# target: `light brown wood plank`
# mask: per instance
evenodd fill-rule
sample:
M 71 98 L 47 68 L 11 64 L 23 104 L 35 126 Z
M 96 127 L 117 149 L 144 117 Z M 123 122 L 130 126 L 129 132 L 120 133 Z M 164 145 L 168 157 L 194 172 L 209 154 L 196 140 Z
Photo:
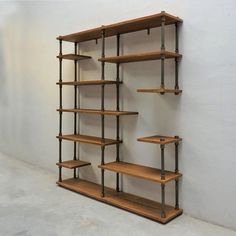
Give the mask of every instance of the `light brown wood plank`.
M 81 167 L 91 165 L 91 163 L 79 160 L 67 160 L 69 161 L 64 161 L 60 163 L 56 163 L 56 165 L 66 168 L 72 169 Z
M 147 218 L 164 224 L 168 222 L 174 218 L 182 214 L 182 209 L 176 209 L 172 206 L 166 205 L 165 209 L 166 217 L 164 218 L 160 217 L 161 211 L 161 204 L 157 202 L 147 199 L 130 194 L 123 192 L 117 192 L 113 189 L 105 187 L 105 197 L 101 197 L 101 185 L 90 182 L 85 180 L 79 179 L 68 179 L 56 183 L 60 186 L 75 192 L 79 193 L 97 200 L 120 208 Z
M 166 59 L 183 57 L 182 56 L 182 55 L 177 53 L 166 51 L 158 51 L 154 52 L 150 52 L 135 54 L 119 56 L 108 57 L 102 58 L 97 59 L 102 62 L 115 63 L 126 63 L 142 61 L 157 60 L 161 59 L 162 56 L 165 56 Z
M 176 89 L 159 88 L 158 88 L 156 89 L 137 89 L 137 92 L 152 93 L 159 93 L 163 94 L 168 93 L 173 93 L 177 95 L 182 93 L 182 90 Z
M 97 145 L 102 146 L 106 146 L 115 144 L 120 143 L 122 143 L 122 141 L 120 140 L 106 139 L 108 138 L 103 139 L 99 137 L 84 135 L 80 135 L 68 134 L 70 135 L 65 135 L 57 136 L 58 139 L 62 139 L 70 141 L 79 142 L 84 143 Z
M 60 39 L 64 41 L 77 42 L 82 42 L 101 38 L 102 29 L 103 30 L 105 30 L 105 37 L 115 36 L 115 35 L 119 34 L 123 34 L 137 31 L 149 29 L 162 26 L 161 25 L 161 16 L 165 16 L 166 21 L 165 24 L 168 25 L 178 23 L 176 22 L 182 23 L 182 19 L 178 17 L 169 14 L 165 12 L 161 12 L 161 13 L 151 15 L 143 17 L 133 19 L 120 22 L 91 29 L 76 33 L 63 36 L 60 36 L 56 39 Z
M 178 143 L 183 140 L 182 139 L 182 138 L 177 137 L 163 136 L 159 135 L 156 135 L 152 136 L 139 138 L 136 140 L 143 142 L 153 143 L 158 144 L 165 144 L 174 143 Z
M 97 166 L 99 167 L 99 168 L 107 170 L 132 176 L 156 182 L 163 184 L 165 184 L 171 181 L 179 178 L 183 175 L 179 173 L 176 173 L 168 171 L 165 171 L 165 179 L 161 179 L 161 170 L 155 168 L 139 165 L 129 163 L 125 162 L 112 162 L 102 165 Z
M 65 54 L 63 55 L 58 55 L 57 58 L 61 59 L 76 60 L 76 61 L 79 60 L 89 59 L 92 57 L 83 55 L 71 54 Z
M 76 86 L 80 86 L 97 85 L 107 85 L 118 84 L 122 84 L 122 82 L 118 82 L 110 80 L 85 80 L 83 81 L 79 81 L 73 82 L 75 81 L 61 82 L 57 82 L 57 85 L 65 85 Z
M 139 112 L 124 111 L 120 111 L 104 110 L 104 111 L 96 109 L 57 109 L 57 111 L 65 112 L 82 113 L 88 114 L 103 115 L 117 116 L 132 115 L 137 115 L 138 113 Z

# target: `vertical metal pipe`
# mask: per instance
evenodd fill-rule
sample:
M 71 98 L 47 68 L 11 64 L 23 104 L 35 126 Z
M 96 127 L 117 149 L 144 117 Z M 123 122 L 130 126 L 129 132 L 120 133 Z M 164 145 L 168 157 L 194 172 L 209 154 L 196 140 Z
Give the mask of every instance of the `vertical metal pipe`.
M 105 192 L 104 188 L 105 190 L 104 185 L 104 169 L 101 169 L 101 189 L 102 187 L 101 192 L 101 196 L 104 197 L 105 196 Z M 101 149 L 101 165 L 104 165 L 105 164 L 104 159 L 104 154 L 105 146 L 102 146 Z
M 179 51 L 179 42 L 178 27 L 178 23 L 175 23 L 175 52 L 178 53 Z
M 59 83 L 60 81 L 59 88 L 59 108 L 62 109 L 62 86 L 61 81 L 62 83 L 62 58 L 59 58 Z M 59 114 L 59 136 L 63 135 L 62 134 L 62 111 L 60 111 Z M 63 162 L 62 161 L 62 141 L 63 140 L 59 139 L 59 163 Z M 63 181 L 62 180 L 62 168 L 63 167 L 59 166 L 59 182 Z M 62 40 L 59 40 L 59 55 L 62 56 Z
M 165 49 L 165 16 L 162 16 L 161 19 L 161 51 L 164 51 Z M 165 58 L 164 55 L 162 55 L 161 60 L 161 88 L 164 88 L 165 84 L 164 86 L 164 62 Z M 162 92 L 161 94 L 163 94 Z
M 102 30 L 102 58 L 106 57 L 105 56 L 105 30 Z M 105 87 L 106 86 L 102 85 L 101 98 L 101 110 L 104 111 L 104 91 Z M 101 76 L 101 80 L 105 80 L 105 62 L 101 62 L 102 70 Z M 102 126 L 101 135 L 104 140 L 104 115 L 101 115 L 101 128 Z
M 179 169 L 178 171 L 178 145 L 180 144 L 176 143 L 175 144 L 175 173 L 178 173 Z M 179 137 L 177 136 L 176 136 L 174 137 Z
M 77 108 L 80 109 L 80 93 L 79 86 L 77 86 Z M 80 117 L 78 113 L 77 118 L 77 134 L 80 134 Z M 81 80 L 80 79 L 80 65 L 81 64 L 77 63 L 77 81 Z M 80 144 L 78 141 L 77 146 L 77 160 L 81 159 L 80 158 Z M 78 44 L 77 42 L 77 49 L 76 54 L 80 54 L 79 42 Z M 79 167 L 77 170 L 77 178 L 79 178 Z
M 179 209 L 179 181 L 177 178 L 175 181 L 175 208 L 178 209 Z M 178 149 L 179 143 L 176 142 L 175 145 L 175 173 L 178 173 L 179 172 L 178 161 L 179 157 L 178 159 Z M 175 136 L 175 138 L 180 138 L 177 136 Z
M 161 144 L 161 179 L 164 180 L 165 178 L 165 171 L 164 156 L 164 151 L 165 145 L 163 144 Z
M 77 87 L 78 86 L 74 85 L 74 109 L 77 109 Z M 74 135 L 76 135 L 77 131 L 77 114 L 78 113 L 74 112 Z M 77 80 L 77 60 L 74 60 L 74 82 L 78 81 Z M 74 144 L 74 155 L 73 160 L 76 160 L 77 149 L 77 145 L 75 141 Z M 77 54 L 77 44 L 75 41 L 74 46 L 74 53 Z M 76 178 L 76 169 L 74 169 L 74 178 Z
M 101 196 L 103 197 L 105 196 L 104 185 L 104 169 L 101 169 Z M 105 56 L 105 30 L 102 30 L 102 58 L 106 57 Z M 103 141 L 104 139 L 105 134 L 104 119 L 104 115 L 101 115 L 101 134 Z M 102 85 L 101 98 L 101 110 L 104 111 L 104 85 Z M 105 62 L 101 62 L 102 69 L 101 74 L 101 80 L 105 80 Z M 101 149 L 101 165 L 104 165 L 104 154 L 105 146 L 102 146 Z
M 120 64 L 118 62 L 116 65 L 116 83 L 117 81 L 116 88 L 116 110 L 118 111 L 120 110 L 119 103 L 119 83 L 120 79 L 119 72 L 120 67 L 119 69 Z M 116 116 L 116 139 L 118 140 L 120 139 L 119 135 L 120 125 L 120 117 L 118 116 Z M 118 144 L 120 143 L 116 144 L 116 161 L 119 162 L 120 160 L 119 154 L 120 144 Z M 117 38 L 117 56 L 119 56 L 120 50 L 120 36 L 118 33 Z M 116 190 L 118 193 L 120 188 L 119 185 L 119 173 L 116 173 Z
M 175 180 L 175 209 L 179 209 L 179 186 L 178 186 L 179 184 L 179 180 Z
M 161 184 L 161 217 L 164 218 L 166 217 L 165 210 L 165 184 Z
M 179 53 L 179 41 L 178 37 L 179 39 L 178 32 L 178 23 L 175 23 L 175 52 L 178 53 Z M 178 58 L 175 58 L 175 89 L 177 90 L 179 89 L 178 74 Z M 174 93 L 177 95 L 178 93 L 179 92 Z
M 164 68 L 165 57 L 163 54 L 161 57 L 161 88 L 164 88 L 165 86 L 164 78 L 165 74 L 165 66 Z
M 163 50 L 164 52 L 165 48 L 165 16 L 162 16 L 161 19 L 161 50 Z

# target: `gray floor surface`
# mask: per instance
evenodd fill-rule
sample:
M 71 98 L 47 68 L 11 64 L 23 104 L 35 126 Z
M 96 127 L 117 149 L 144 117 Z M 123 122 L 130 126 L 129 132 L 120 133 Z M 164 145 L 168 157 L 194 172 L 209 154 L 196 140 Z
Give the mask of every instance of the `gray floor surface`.
M 166 225 L 162 225 L 138 216 L 85 197 L 67 190 L 57 187 L 55 183 L 57 176 L 54 174 L 38 168 L 26 163 L 6 156 L 0 153 L 0 187 L 1 191 L 0 198 L 0 236 L 73 236 L 79 235 L 83 236 L 90 235 L 114 236 L 118 235 L 127 236 L 151 235 L 186 236 L 223 236 L 236 236 L 236 232 L 228 229 L 207 223 L 193 218 L 186 215 L 183 215 Z

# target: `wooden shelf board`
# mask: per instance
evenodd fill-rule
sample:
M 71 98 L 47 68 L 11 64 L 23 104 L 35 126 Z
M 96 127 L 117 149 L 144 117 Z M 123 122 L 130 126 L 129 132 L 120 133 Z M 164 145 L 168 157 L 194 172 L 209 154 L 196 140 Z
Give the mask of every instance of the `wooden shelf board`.
M 178 142 L 183 141 L 181 140 L 183 139 L 178 137 L 178 138 L 167 136 L 153 135 L 155 136 L 145 137 L 139 138 L 136 140 L 143 142 L 153 143 L 158 144 L 163 144 L 176 143 L 180 143 Z
M 179 173 L 176 173 L 168 171 L 165 171 L 165 179 L 161 179 L 161 170 L 155 168 L 134 164 L 133 164 L 125 162 L 112 162 L 102 165 L 97 166 L 99 167 L 99 168 L 107 170 L 132 176 L 156 182 L 163 184 L 165 184 L 173 180 L 175 180 L 181 177 L 183 175 Z
M 118 82 L 111 80 L 86 80 L 82 81 L 78 81 L 74 82 L 75 81 L 63 82 L 57 82 L 57 85 L 63 85 L 78 86 L 95 85 L 107 85 L 118 84 L 122 84 L 122 81 Z
M 65 41 L 74 42 L 81 42 L 98 39 L 102 37 L 101 36 L 102 30 L 105 30 L 105 37 L 115 36 L 115 35 L 119 34 L 123 34 L 137 31 L 149 29 L 162 26 L 161 25 L 161 16 L 165 16 L 166 21 L 165 24 L 167 25 L 174 24 L 178 22 L 181 23 L 182 21 L 183 20 L 178 17 L 176 17 L 165 12 L 161 12 L 161 13 L 156 14 L 139 18 L 128 20 L 113 24 L 107 25 L 76 33 L 63 36 L 59 36 L 57 39 Z
M 105 146 L 121 143 L 123 142 L 120 140 L 106 139 L 108 138 L 103 139 L 99 137 L 84 135 L 80 135 L 68 134 L 70 135 L 65 135 L 57 136 L 58 139 L 62 139 L 70 141 L 79 142 L 84 143 L 97 145 L 101 146 Z
M 157 202 L 140 197 L 130 194 L 123 192 L 117 192 L 110 188 L 105 187 L 105 197 L 101 197 L 101 185 L 90 182 L 85 180 L 79 179 L 68 179 L 56 183 L 60 186 L 70 190 L 92 198 L 105 203 L 112 205 L 130 212 L 164 224 L 170 221 L 176 217 L 182 214 L 182 209 L 176 209 L 172 206 L 166 205 L 165 209 L 166 213 L 166 217 L 162 219 L 160 215 L 161 211 L 161 204 Z
M 64 161 L 60 163 L 56 163 L 56 165 L 66 168 L 73 169 L 85 166 L 91 165 L 91 163 L 79 160 L 67 160 L 69 161 Z
M 154 52 L 150 52 L 135 54 L 119 56 L 109 57 L 101 58 L 97 59 L 102 62 L 115 63 L 125 63 L 142 61 L 157 60 L 161 59 L 162 56 L 165 56 L 166 59 L 183 57 L 182 56 L 182 55 L 177 53 L 166 51 L 158 51 Z
M 88 56 L 75 54 L 66 54 L 62 55 L 58 55 L 57 58 L 61 59 L 76 60 L 80 60 L 89 59 L 92 57 Z
M 123 111 L 119 111 L 107 110 L 101 111 L 103 110 L 93 109 L 57 109 L 57 111 L 65 112 L 82 113 L 87 114 L 104 115 L 118 116 L 131 115 L 137 115 L 138 113 L 139 112 Z
M 176 89 L 159 88 L 158 88 L 156 89 L 137 89 L 137 92 L 152 93 L 159 93 L 163 94 L 168 93 L 173 93 L 177 95 L 182 93 L 182 90 Z

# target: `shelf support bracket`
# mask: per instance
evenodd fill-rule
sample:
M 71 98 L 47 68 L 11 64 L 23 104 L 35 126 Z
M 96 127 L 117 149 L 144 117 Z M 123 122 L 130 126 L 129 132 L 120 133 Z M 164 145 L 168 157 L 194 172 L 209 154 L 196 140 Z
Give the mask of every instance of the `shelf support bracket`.
M 161 217 L 164 218 L 166 217 L 165 210 L 165 184 L 161 184 Z
M 165 171 L 164 156 L 164 151 L 165 145 L 163 144 L 160 145 L 161 149 L 161 179 L 164 180 L 165 180 Z

